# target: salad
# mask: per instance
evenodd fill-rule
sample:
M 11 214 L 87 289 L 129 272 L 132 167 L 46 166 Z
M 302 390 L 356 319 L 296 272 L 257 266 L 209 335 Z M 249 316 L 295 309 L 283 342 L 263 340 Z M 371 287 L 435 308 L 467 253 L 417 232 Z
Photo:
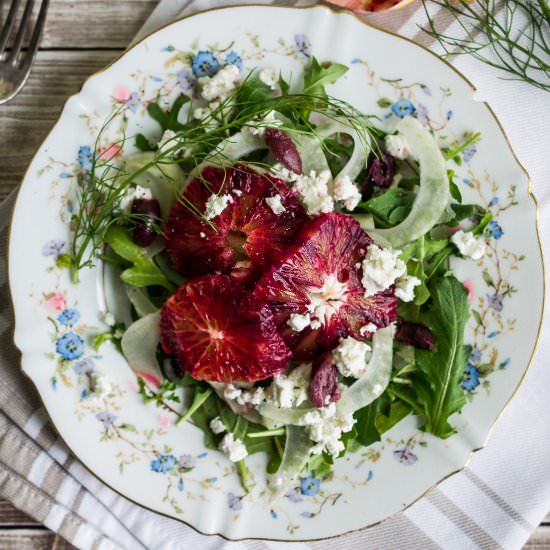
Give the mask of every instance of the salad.
M 327 93 L 326 88 L 348 71 L 345 65 L 312 60 L 303 73 L 288 80 L 268 67 L 243 75 L 235 64 L 209 68 L 191 94 L 178 96 L 168 111 L 155 101 L 148 105 L 148 113 L 159 125 L 157 137 L 140 134 L 122 139 L 119 145 L 139 152 L 106 159 L 97 146 L 111 118 L 98 134 L 91 170 L 78 181 L 78 206 L 71 220 L 72 250 L 66 261 L 77 284 L 80 270 L 101 261 L 114 265 L 131 308 L 131 324 L 104 312 L 111 329 L 94 337 L 96 347 L 109 340 L 119 347 L 139 379 L 143 400 L 178 414 L 177 425 L 188 421 L 202 431 L 206 448 L 217 449 L 238 465 L 243 487 L 248 490 L 247 455 L 268 453 L 267 469 L 275 496 L 291 488 L 302 471 L 321 478 L 330 474 L 335 459 L 380 440 L 382 434 L 408 415 L 416 415 L 420 428 L 443 439 L 456 432 L 449 418 L 462 409 L 466 401 L 462 384 L 469 351 L 463 337 L 468 315 L 467 290 L 452 272 L 451 257 L 479 260 L 485 252 L 484 233 L 492 215 L 475 204 L 464 204 L 452 177 L 461 152 L 481 137 L 477 133 L 441 149 L 434 135 L 410 113 L 399 113 L 393 126 Z

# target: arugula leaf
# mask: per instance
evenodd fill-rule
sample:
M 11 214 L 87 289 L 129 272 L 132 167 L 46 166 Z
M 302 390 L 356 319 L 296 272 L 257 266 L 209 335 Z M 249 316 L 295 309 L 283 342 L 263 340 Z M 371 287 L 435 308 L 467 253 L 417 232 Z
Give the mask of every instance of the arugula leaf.
M 413 193 L 397 188 L 391 188 L 383 194 L 368 200 L 359 204 L 358 208 L 373 214 L 381 224 L 387 227 L 396 225 L 405 219 L 412 208 L 415 196 Z
M 354 416 L 356 419 L 355 427 L 357 432 L 357 440 L 364 446 L 368 446 L 380 440 L 380 433 L 376 426 L 376 421 L 377 417 L 381 412 L 381 408 L 390 401 L 388 395 L 384 393 L 369 405 L 355 412 Z
M 433 302 L 421 321 L 432 330 L 437 338 L 433 351 L 415 349 L 416 365 L 420 372 L 410 376 L 426 420 L 423 429 L 441 438 L 447 438 L 456 431 L 448 422 L 449 416 L 461 410 L 466 401 L 465 396 L 460 384 L 468 356 L 468 347 L 463 344 L 464 329 L 468 318 L 467 290 L 453 275 L 434 280 L 430 287 Z
M 135 244 L 126 229 L 117 225 L 112 225 L 109 229 L 105 237 L 105 241 L 121 257 L 133 265 L 129 268 L 123 271 L 120 276 L 122 281 L 133 286 L 140 287 L 155 285 L 161 286 L 170 291 L 174 290 L 173 285 L 168 281 L 163 273 L 156 265 L 151 258 L 147 257 L 145 249 Z
M 328 84 L 333 84 L 344 74 L 348 71 L 348 67 L 344 65 L 331 62 L 320 64 L 316 58 L 312 57 L 311 63 L 304 73 L 304 82 L 303 93 L 314 95 L 321 97 L 327 97 L 325 86 Z
M 453 199 L 455 199 L 458 203 L 462 203 L 462 196 L 459 188 L 454 181 L 454 177 L 455 173 L 454 170 L 448 169 L 447 172 L 447 177 L 448 177 L 450 193 Z

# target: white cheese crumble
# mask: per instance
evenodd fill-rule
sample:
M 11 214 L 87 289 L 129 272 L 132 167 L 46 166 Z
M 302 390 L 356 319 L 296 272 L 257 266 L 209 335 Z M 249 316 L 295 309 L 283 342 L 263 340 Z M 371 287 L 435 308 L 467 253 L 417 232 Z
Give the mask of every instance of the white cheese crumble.
M 311 319 L 309 313 L 303 314 L 292 313 L 287 321 L 287 325 L 291 327 L 293 331 L 299 332 L 305 329 L 311 323 Z
M 337 410 L 335 402 L 328 405 L 310 412 L 305 415 L 301 423 L 306 429 L 307 434 L 316 444 L 312 450 L 312 454 L 320 454 L 325 450 L 333 456 L 339 455 L 344 449 L 344 445 L 340 440 L 342 433 L 349 432 L 353 427 L 355 420 L 352 414 L 340 415 Z
M 278 80 L 277 75 L 274 69 L 270 68 L 265 68 L 260 71 L 258 76 L 261 82 L 262 82 L 268 86 L 274 91 L 277 87 Z
M 362 281 L 366 297 L 373 295 L 386 289 L 392 285 L 396 279 L 405 275 L 406 271 L 405 263 L 399 258 L 401 251 L 388 248 L 381 248 L 374 244 L 371 244 L 368 249 L 365 258 L 362 263 L 363 274 Z
M 220 444 L 220 450 L 233 462 L 238 462 L 246 457 L 248 453 L 244 444 L 240 439 L 235 439 L 232 433 L 227 433 L 222 440 Z
M 210 114 L 211 110 L 209 107 L 198 107 L 193 110 L 193 118 L 199 120 L 200 120 L 204 118 L 209 114 Z
M 359 330 L 360 335 L 363 336 L 368 333 L 374 333 L 378 330 L 378 326 L 373 323 L 369 323 L 366 325 L 362 326 Z
M 239 68 L 231 63 L 222 68 L 212 77 L 208 76 L 201 77 L 198 79 L 198 83 L 201 88 L 201 97 L 207 101 L 221 100 L 225 99 L 230 92 L 238 85 L 239 79 Z
M 481 238 L 477 238 L 470 232 L 465 232 L 460 230 L 451 236 L 451 241 L 458 249 L 461 254 L 466 257 L 469 257 L 476 261 L 480 259 L 484 256 L 487 247 Z
M 206 219 L 209 220 L 219 215 L 224 211 L 228 204 L 233 202 L 232 196 L 228 194 L 220 195 L 212 194 L 207 200 L 205 206 L 205 210 L 204 214 Z
M 178 142 L 174 139 L 176 135 L 176 132 L 169 130 L 165 130 L 158 143 L 158 148 L 159 152 L 164 152 L 174 147 Z M 178 155 L 182 150 L 184 148 L 176 148 L 171 154 L 174 156 Z
M 102 322 L 111 327 L 115 325 L 115 320 L 114 316 L 111 312 L 107 311 L 101 313 L 100 318 Z
M 339 281 L 336 274 L 333 273 L 326 276 L 321 287 L 308 287 L 306 290 L 310 302 L 307 307 L 313 318 L 319 322 L 318 329 L 320 324 L 327 321 L 338 311 L 345 301 L 347 290 L 347 284 Z
M 272 128 L 279 127 L 283 124 L 281 120 L 277 118 L 276 113 L 274 110 L 268 112 L 265 116 L 261 117 L 256 117 L 246 124 L 243 125 L 243 129 L 247 130 L 253 135 L 263 137 L 265 133 L 266 128 L 270 127 Z
M 410 302 L 414 300 L 414 288 L 422 283 L 417 277 L 413 276 L 406 275 L 396 280 L 395 294 L 397 298 L 405 302 Z
M 119 204 L 120 210 L 124 212 L 129 212 L 131 208 L 133 201 L 137 199 L 144 199 L 149 200 L 153 198 L 152 191 L 148 188 L 144 187 L 137 185 L 131 189 L 131 187 L 126 190 Z
M 345 176 L 338 177 L 334 180 L 333 189 L 333 198 L 343 204 L 347 210 L 351 211 L 354 210 L 361 200 L 361 194 L 357 187 L 348 175 L 343 175 Z
M 236 400 L 241 394 L 243 389 L 236 387 L 234 384 L 228 383 L 224 389 L 223 395 L 226 400 Z
M 215 434 L 220 434 L 226 431 L 225 426 L 220 417 L 218 416 L 217 416 L 210 421 L 209 426 L 211 431 Z
M 281 196 L 279 194 L 272 196 L 265 199 L 266 203 L 275 215 L 279 215 L 286 210 L 281 200 Z
M 305 363 L 296 367 L 286 375 L 279 375 L 274 377 L 271 385 L 267 388 L 266 393 L 267 400 L 282 408 L 290 408 L 300 406 L 308 397 L 308 391 L 311 374 L 311 364 Z
M 89 375 L 89 382 L 90 392 L 88 396 L 89 400 L 100 400 L 107 397 L 113 390 L 112 385 L 108 376 L 100 372 L 92 371 Z
M 367 354 L 371 351 L 371 347 L 367 343 L 359 341 L 351 337 L 340 338 L 339 345 L 333 350 L 333 362 L 342 376 L 349 377 L 359 378 L 366 372 L 367 364 Z
M 311 171 L 309 175 L 294 175 L 294 187 L 298 193 L 309 215 L 315 215 L 334 211 L 334 201 L 332 197 L 329 193 L 329 184 L 331 180 L 331 174 L 329 170 L 323 170 L 318 175 L 315 171 Z
M 410 147 L 405 137 L 400 134 L 394 135 L 387 135 L 385 139 L 385 148 L 388 153 L 392 156 L 398 159 L 404 159 L 408 157 L 411 152 Z

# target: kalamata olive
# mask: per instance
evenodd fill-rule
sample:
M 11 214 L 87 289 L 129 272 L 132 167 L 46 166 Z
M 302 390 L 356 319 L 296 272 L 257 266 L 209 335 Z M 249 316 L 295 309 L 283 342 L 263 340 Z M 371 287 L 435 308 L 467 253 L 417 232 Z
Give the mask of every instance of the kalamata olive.
M 297 174 L 302 174 L 302 160 L 295 144 L 287 133 L 277 128 L 265 128 L 265 142 L 277 160 L 287 167 L 288 169 Z
M 374 157 L 371 161 L 368 170 L 368 181 L 373 184 L 381 188 L 388 188 L 392 183 L 395 173 L 395 158 L 386 152 L 382 152 L 379 156 Z
M 154 240 L 156 236 L 156 232 L 153 226 L 154 223 L 160 220 L 161 215 L 160 204 L 156 199 L 138 198 L 133 200 L 131 207 L 131 213 L 142 216 L 134 222 L 133 237 L 133 241 L 139 246 L 145 247 L 151 244 Z
M 400 320 L 397 325 L 395 336 L 395 339 L 405 344 L 414 346 L 418 348 L 431 350 L 435 344 L 436 338 L 432 331 L 424 325 L 419 323 L 408 322 Z
M 160 219 L 161 213 L 159 201 L 153 198 L 149 199 L 145 198 L 137 198 L 133 200 L 131 207 L 131 214 L 139 214 L 146 215 L 152 218 L 156 219 Z
M 323 407 L 327 405 L 331 402 L 335 402 L 339 400 L 341 396 L 341 392 L 338 383 L 336 375 L 336 368 L 333 364 L 332 357 L 332 352 L 326 352 L 314 361 L 312 367 L 312 373 L 309 388 L 309 397 L 314 406 L 319 407 Z
M 133 239 L 134 243 L 141 247 L 145 247 L 150 245 L 154 240 L 157 234 L 151 223 L 145 223 L 140 223 L 134 227 L 133 232 Z

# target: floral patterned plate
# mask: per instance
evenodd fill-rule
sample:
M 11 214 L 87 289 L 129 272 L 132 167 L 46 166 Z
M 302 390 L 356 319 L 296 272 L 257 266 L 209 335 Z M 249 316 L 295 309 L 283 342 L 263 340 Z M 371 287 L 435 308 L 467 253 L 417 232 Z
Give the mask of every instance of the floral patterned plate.
M 22 368 L 35 384 L 56 427 L 76 456 L 105 483 L 130 499 L 153 510 L 180 519 L 204 533 L 220 533 L 229 538 L 314 539 L 329 537 L 371 525 L 406 507 L 436 483 L 464 466 L 473 451 L 483 446 L 496 419 L 520 383 L 533 353 L 541 317 L 543 272 L 536 225 L 536 206 L 530 194 L 528 178 L 516 159 L 489 107 L 472 99 L 473 89 L 465 79 L 429 52 L 401 38 L 368 26 L 351 15 L 319 7 L 301 9 L 249 6 L 214 10 L 175 22 L 140 42 L 105 70 L 89 78 L 81 92 L 68 100 L 60 119 L 36 155 L 23 182 L 14 213 L 10 245 L 10 281 L 17 322 L 14 340 L 23 353 Z M 123 153 L 112 141 L 140 131 L 157 138 L 161 129 L 146 115 L 147 104 L 160 97 L 168 106 L 179 93 L 190 93 L 197 76 L 228 60 L 246 71 L 254 67 L 272 67 L 297 76 L 312 55 L 350 65 L 350 70 L 330 91 L 378 117 L 389 128 L 404 116 L 415 116 L 434 131 L 443 145 L 463 139 L 465 132 L 480 131 L 483 139 L 463 152 L 461 165 L 454 165 L 465 200 L 478 202 L 494 213 L 487 239 L 488 253 L 480 263 L 456 261 L 454 271 L 469 289 L 472 314 L 465 338 L 473 350 L 461 384 L 470 401 L 461 414 L 452 419 L 459 434 L 442 441 L 420 432 L 413 417 L 398 424 L 380 442 L 337 461 L 333 477 L 322 481 L 307 475 L 281 500 L 271 502 L 266 486 L 264 456 L 249 457 L 253 490 L 244 495 L 233 465 L 221 453 L 204 450 L 201 432 L 190 424 L 176 428 L 170 407 L 143 404 L 135 377 L 113 345 L 103 345 L 100 356 L 91 345 L 91 336 L 105 330 L 101 313 L 115 308 L 119 293 L 102 265 L 83 271 L 80 285 L 72 285 L 66 265 L 76 179 L 90 168 L 90 149 L 105 118 L 117 108 L 118 114 L 98 145 L 106 158 Z M 112 391 L 102 399 L 88 398 L 91 373 L 104 372 L 112 383 Z

